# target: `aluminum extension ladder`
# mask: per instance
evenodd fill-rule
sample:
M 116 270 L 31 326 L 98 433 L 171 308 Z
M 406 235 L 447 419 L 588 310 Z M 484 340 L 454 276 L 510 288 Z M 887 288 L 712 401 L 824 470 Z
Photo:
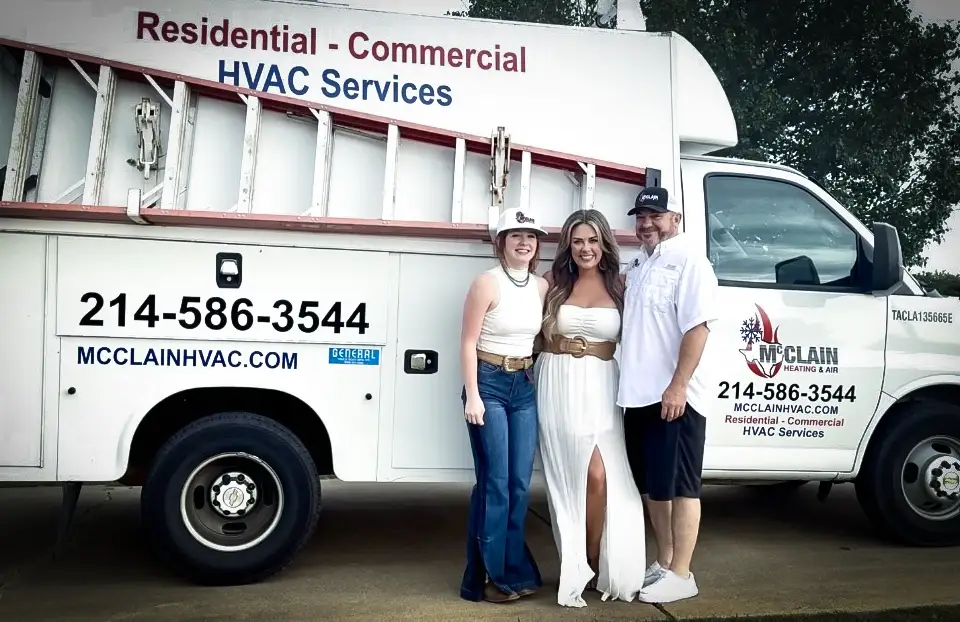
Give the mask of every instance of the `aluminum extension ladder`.
M 290 215 L 302 222 L 342 215 L 330 214 L 330 194 L 336 130 L 362 129 L 370 124 L 370 117 L 348 111 L 166 73 L 100 59 L 90 59 L 50 49 L 41 54 L 22 46 L 22 62 L 7 163 L 0 171 L 2 208 L 29 212 L 32 206 L 58 207 L 60 213 L 96 207 L 125 210 L 127 218 L 142 225 L 157 221 L 151 214 L 173 212 L 194 213 L 184 209 L 183 197 L 190 187 L 190 163 L 196 130 L 198 102 L 207 97 L 239 99 L 245 109 L 238 192 L 230 207 L 218 211 L 219 224 L 229 224 L 223 215 L 256 216 L 253 199 L 257 189 L 258 160 L 272 155 L 263 153 L 260 142 L 265 106 L 315 121 L 315 151 L 309 201 Z M 512 159 L 520 161 L 519 202 L 509 202 L 527 210 L 531 203 L 531 177 L 538 167 L 561 169 L 575 186 L 574 204 L 564 210 L 595 207 L 598 180 L 630 185 L 635 189 L 647 183 L 658 183 L 659 171 L 584 160 L 531 147 L 514 146 L 505 127 L 497 127 L 488 138 L 462 135 L 382 119 L 378 134 L 386 139 L 379 213 L 366 218 L 388 224 L 400 221 L 432 221 L 432 226 L 478 239 L 488 239 L 506 202 Z M 95 94 L 89 140 L 82 176 L 45 200 L 38 196 L 38 179 L 44 176 L 45 151 L 50 148 L 51 93 L 57 97 L 56 82 L 71 68 Z M 453 147 L 453 179 L 446 219 L 420 218 L 397 214 L 398 157 L 402 138 L 434 144 L 447 143 Z M 489 156 L 487 212 L 483 219 L 475 209 L 469 219 L 464 211 L 468 152 Z M 125 202 L 104 194 L 109 159 L 117 155 L 110 150 L 122 150 L 127 163 L 142 174 L 142 187 L 128 187 Z M 142 88 L 129 135 L 116 124 L 116 115 L 128 114 L 115 105 L 121 79 Z M 161 115 L 169 115 L 169 127 L 165 141 L 159 132 Z M 18 43 L 0 39 L 0 45 L 16 50 Z M 9 66 L 12 55 L 7 52 L 4 59 Z

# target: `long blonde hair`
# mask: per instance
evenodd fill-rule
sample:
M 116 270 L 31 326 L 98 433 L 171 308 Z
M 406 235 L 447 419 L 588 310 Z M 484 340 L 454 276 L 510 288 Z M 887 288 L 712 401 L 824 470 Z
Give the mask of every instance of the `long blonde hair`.
M 606 289 L 622 316 L 623 310 L 624 287 L 619 277 L 620 267 L 619 248 L 609 223 L 602 213 L 594 209 L 574 211 L 568 218 L 562 227 L 555 257 L 551 270 L 552 282 L 545 299 L 542 333 L 545 340 L 550 341 L 556 331 L 558 311 L 561 305 L 568 299 L 579 276 L 579 270 L 572 258 L 571 241 L 573 230 L 581 224 L 588 224 L 599 236 L 602 255 L 599 267 Z

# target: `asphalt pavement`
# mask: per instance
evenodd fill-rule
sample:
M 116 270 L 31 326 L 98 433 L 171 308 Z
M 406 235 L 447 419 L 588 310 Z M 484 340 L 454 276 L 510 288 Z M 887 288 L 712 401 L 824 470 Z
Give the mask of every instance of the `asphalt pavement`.
M 715 616 L 830 611 L 862 611 L 933 604 L 960 603 L 954 584 L 958 550 L 905 548 L 878 540 L 857 506 L 851 486 L 837 486 L 824 504 L 816 500 L 813 484 L 784 497 L 745 487 L 707 487 L 704 499 L 704 521 L 694 567 L 701 593 L 695 600 L 667 605 L 663 611 L 643 603 L 601 602 L 595 593 L 588 595 L 586 609 L 565 609 L 556 605 L 557 558 L 549 526 L 531 513 L 528 537 L 547 583 L 538 596 L 503 605 L 464 602 L 457 595 L 463 565 L 465 524 L 469 487 L 461 485 L 379 484 L 361 485 L 324 481 L 324 509 L 316 536 L 289 568 L 264 583 L 244 587 L 208 588 L 186 584 L 157 564 L 142 537 L 138 509 L 139 489 L 105 486 L 85 487 L 69 542 L 58 559 L 52 558 L 60 496 L 58 488 L 0 488 L 0 620 L 117 621 L 368 620 L 470 620 L 660 620 Z M 541 488 L 534 504 L 537 515 L 548 516 Z

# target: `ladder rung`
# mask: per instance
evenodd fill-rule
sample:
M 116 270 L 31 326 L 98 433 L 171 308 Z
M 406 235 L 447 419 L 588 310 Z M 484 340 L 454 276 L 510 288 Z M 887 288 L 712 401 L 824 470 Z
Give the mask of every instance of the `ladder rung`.
M 318 122 L 311 206 L 306 215 L 322 217 L 326 215 L 329 195 L 331 163 L 333 148 L 333 122 L 328 111 L 309 109 Z
M 182 81 L 175 81 L 171 118 L 165 157 L 165 167 L 162 190 L 159 204 L 161 209 L 177 209 L 180 203 L 179 199 L 184 175 L 185 160 L 184 155 L 188 141 L 187 133 L 189 128 L 188 120 L 190 103 L 190 88 Z
M 39 107 L 38 103 L 42 61 L 41 57 L 33 51 L 26 50 L 24 53 L 17 101 L 14 114 L 14 120 L 1 201 L 22 201 L 36 129 Z
M 465 182 L 466 160 L 466 141 L 462 137 L 458 137 L 455 144 L 454 165 L 454 173 L 452 194 L 451 223 L 461 223 L 463 220 L 463 209 Z
M 116 88 L 116 75 L 114 70 L 107 66 L 100 66 L 96 99 L 93 117 L 93 122 L 86 166 L 85 181 L 82 202 L 86 205 L 97 205 L 101 203 L 103 184 L 105 174 L 110 123 L 114 104 Z
M 520 195 L 520 209 L 527 211 L 531 209 L 530 203 L 531 201 L 531 184 L 532 162 L 532 156 L 529 151 L 524 150 L 521 155 Z
M 396 202 L 397 172 L 397 166 L 399 154 L 399 129 L 397 125 L 391 123 L 388 127 L 384 172 L 383 177 L 383 196 L 381 218 L 385 220 L 393 220 Z
M 242 158 L 241 157 L 239 195 L 236 212 L 241 213 L 250 213 L 252 209 L 253 197 L 255 190 L 256 169 L 259 147 L 259 142 L 261 119 L 261 103 L 259 98 L 251 95 L 243 96 L 246 104 L 246 112 Z
M 580 185 L 580 202 L 581 208 L 585 210 L 594 209 L 595 202 L 596 180 L 596 165 L 592 163 L 580 163 L 582 171 Z

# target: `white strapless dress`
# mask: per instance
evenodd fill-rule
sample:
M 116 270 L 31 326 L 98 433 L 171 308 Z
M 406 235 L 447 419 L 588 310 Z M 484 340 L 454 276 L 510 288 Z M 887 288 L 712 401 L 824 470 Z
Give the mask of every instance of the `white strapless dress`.
M 587 606 L 581 594 L 594 575 L 586 557 L 586 499 L 588 466 L 595 447 L 599 448 L 606 472 L 606 513 L 598 565 L 597 588 L 606 599 L 633 600 L 642 587 L 646 568 L 645 529 L 642 499 L 633 480 L 624 443 L 622 411 L 616 402 L 620 369 L 616 360 L 605 361 L 593 356 L 575 357 L 542 353 L 538 359 L 535 370 L 539 416 L 540 450 L 546 482 L 553 534 L 560 558 L 559 605 L 574 607 Z M 618 310 L 609 308 L 586 308 L 564 305 L 559 309 L 557 331 L 568 337 L 582 336 L 589 341 L 616 341 L 621 322 Z

